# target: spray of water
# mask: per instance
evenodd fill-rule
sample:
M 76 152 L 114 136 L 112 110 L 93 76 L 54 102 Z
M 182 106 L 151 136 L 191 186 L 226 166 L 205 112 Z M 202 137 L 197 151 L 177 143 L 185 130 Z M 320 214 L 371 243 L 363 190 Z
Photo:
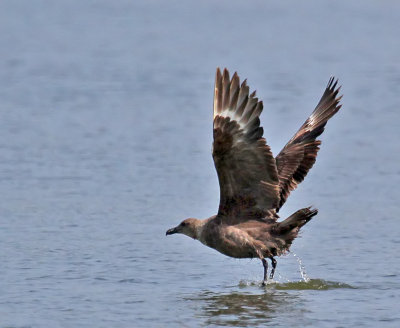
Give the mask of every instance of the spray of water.
M 299 265 L 299 270 L 302 278 L 305 283 L 306 281 L 306 283 L 310 281 L 310 279 L 307 275 L 305 269 L 305 268 L 300 257 L 298 257 L 295 253 L 291 253 L 296 259 Z
M 278 270 L 276 273 L 278 276 L 278 280 L 276 281 L 281 282 L 287 282 L 285 283 L 291 282 L 289 281 L 291 280 L 286 277 L 282 276 L 280 272 Z

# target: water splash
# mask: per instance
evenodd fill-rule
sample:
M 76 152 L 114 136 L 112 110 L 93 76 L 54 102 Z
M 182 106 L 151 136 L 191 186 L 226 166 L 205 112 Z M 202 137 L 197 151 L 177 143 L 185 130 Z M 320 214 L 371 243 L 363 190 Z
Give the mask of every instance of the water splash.
M 299 265 L 299 270 L 302 278 L 304 282 L 309 282 L 310 280 L 311 279 L 307 276 L 305 268 L 302 262 L 301 258 L 294 253 L 291 253 L 296 259 Z
M 262 281 L 256 280 L 242 280 L 238 283 L 240 288 L 245 288 L 253 286 L 261 287 L 265 289 L 280 290 L 327 290 L 341 288 L 349 289 L 353 289 L 358 288 L 348 284 L 340 282 L 331 281 L 327 281 L 323 279 L 312 279 L 307 275 L 305 267 L 301 259 L 297 254 L 291 252 L 286 255 L 290 255 L 295 258 L 299 266 L 299 271 L 301 276 L 301 280 L 297 281 L 293 281 L 289 279 L 283 275 L 277 270 L 274 275 L 279 279 L 275 280 L 269 278 L 265 286 Z
M 281 274 L 278 270 L 276 273 L 278 276 L 278 280 L 276 281 L 280 282 L 284 281 L 285 282 L 291 282 L 290 279 L 289 279 L 286 277 L 281 275 Z
M 277 284 L 273 286 L 274 289 L 279 290 L 321 290 L 342 289 L 353 289 L 357 288 L 348 284 L 339 282 L 332 281 L 328 281 L 321 279 L 310 279 L 307 281 L 303 281 L 284 283 Z
M 328 281 L 321 279 L 310 279 L 306 281 L 301 281 L 281 282 L 269 280 L 266 285 L 262 285 L 261 281 L 240 280 L 239 285 L 241 289 L 255 286 L 260 287 L 267 290 L 320 290 L 343 289 L 353 289 L 357 288 L 345 283 L 332 281 Z

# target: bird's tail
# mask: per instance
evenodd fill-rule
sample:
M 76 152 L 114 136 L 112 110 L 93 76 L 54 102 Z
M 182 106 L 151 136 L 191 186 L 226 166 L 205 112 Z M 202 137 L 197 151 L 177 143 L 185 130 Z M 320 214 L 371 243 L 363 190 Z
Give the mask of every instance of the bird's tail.
M 271 231 L 275 238 L 280 239 L 281 243 L 283 249 L 288 250 L 293 241 L 297 236 L 300 229 L 303 226 L 309 221 L 318 213 L 318 209 L 313 209 L 310 207 L 304 208 L 297 211 L 283 221 L 276 224 L 272 231 Z

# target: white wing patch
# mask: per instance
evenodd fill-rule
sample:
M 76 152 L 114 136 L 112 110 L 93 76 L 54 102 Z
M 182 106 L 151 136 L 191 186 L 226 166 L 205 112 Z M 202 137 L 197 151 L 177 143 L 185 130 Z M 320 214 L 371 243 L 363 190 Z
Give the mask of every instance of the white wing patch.
M 243 130 L 245 134 L 247 131 L 246 126 L 247 128 L 247 124 L 244 124 L 241 120 L 242 117 L 236 114 L 233 109 L 227 108 L 220 113 L 216 113 L 214 110 L 214 119 L 218 116 L 225 118 L 229 117 L 231 121 L 236 121 L 239 125 L 241 130 Z

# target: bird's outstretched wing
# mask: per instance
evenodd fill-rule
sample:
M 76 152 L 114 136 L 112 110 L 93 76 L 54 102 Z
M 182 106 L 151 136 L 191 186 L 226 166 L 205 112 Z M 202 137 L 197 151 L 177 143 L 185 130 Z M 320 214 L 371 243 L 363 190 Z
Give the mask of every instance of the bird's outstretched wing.
M 230 223 L 238 222 L 254 219 L 274 218 L 275 210 L 279 204 L 279 179 L 275 160 L 263 136 L 263 129 L 260 125 L 259 116 L 263 108 L 263 103 L 257 99 L 254 92 L 249 95 L 249 88 L 245 81 L 241 84 L 238 76 L 235 72 L 230 81 L 228 69 L 224 69 L 223 75 L 218 67 L 216 74 L 214 99 L 213 144 L 213 157 L 219 180 L 220 188 L 220 202 L 218 216 Z
M 338 104 L 342 96 L 338 97 L 339 87 L 337 89 L 337 81 L 332 77 L 329 81 L 324 93 L 317 106 L 310 116 L 290 140 L 276 157 L 276 163 L 279 177 L 280 193 L 280 201 L 276 211 L 278 211 L 285 202 L 289 195 L 305 177 L 315 162 L 321 141 L 315 139 L 321 135 L 327 122 L 342 106 Z

